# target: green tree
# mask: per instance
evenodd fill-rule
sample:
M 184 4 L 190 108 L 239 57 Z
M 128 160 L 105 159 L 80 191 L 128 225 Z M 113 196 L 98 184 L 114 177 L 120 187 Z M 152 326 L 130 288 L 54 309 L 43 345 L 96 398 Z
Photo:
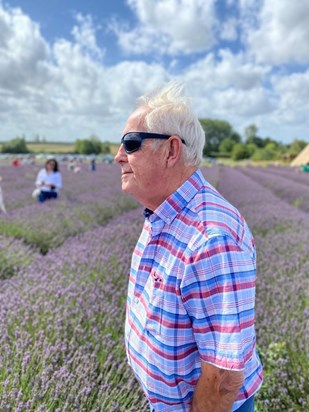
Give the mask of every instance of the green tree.
M 255 152 L 258 148 L 257 147 L 254 143 L 249 143 L 245 145 L 247 146 L 246 147 L 248 151 L 249 155 L 249 157 L 252 157 Z
M 257 135 L 258 129 L 256 125 L 255 124 L 251 124 L 245 128 L 245 143 L 250 144 L 254 144 L 259 148 L 260 148 L 264 147 L 265 143 L 264 139 L 258 136 Z
M 269 137 L 265 137 L 267 138 L 264 138 L 264 146 L 265 146 L 270 143 L 272 143 L 277 147 L 281 145 L 281 143 Z
M 251 124 L 245 128 L 245 134 L 246 142 L 249 139 L 256 137 L 257 135 L 258 128 L 257 127 L 255 124 Z
M 258 148 L 254 153 L 251 159 L 255 161 L 270 160 L 274 160 L 274 155 L 272 151 L 269 151 L 264 148 Z
M 252 160 L 276 160 L 280 158 L 282 153 L 282 150 L 280 145 L 276 142 L 273 141 L 266 144 L 265 147 L 261 148 L 257 148 L 252 157 L 251 156 Z
M 236 143 L 233 148 L 231 155 L 231 156 L 233 160 L 239 160 L 246 159 L 250 157 L 250 150 L 248 147 L 248 145 L 240 143 Z
M 98 137 L 97 137 L 93 135 L 88 139 L 78 139 L 75 144 L 74 151 L 75 153 L 84 154 L 98 154 L 102 152 L 102 144 Z
M 101 153 L 104 154 L 110 154 L 111 152 L 110 143 L 108 142 L 103 142 L 101 145 Z
M 25 153 L 29 153 L 29 151 L 27 147 L 25 139 L 20 137 L 16 137 L 8 142 L 3 144 L 1 150 L 2 153 L 9 153 L 18 154 Z
M 235 143 L 241 143 L 242 138 L 241 138 L 240 134 L 235 131 L 233 131 L 230 137 L 234 142 L 235 140 Z
M 203 152 L 205 156 L 213 155 L 218 153 L 220 144 L 225 138 L 230 138 L 236 142 L 236 143 L 241 141 L 239 134 L 235 132 L 230 124 L 226 121 L 221 120 L 217 119 L 199 119 L 202 126 L 205 132 L 205 137 L 206 141 L 205 146 Z
M 224 138 L 220 143 L 219 148 L 219 152 L 222 153 L 231 153 L 233 148 L 236 143 L 233 139 L 229 138 Z
M 93 152 L 94 154 L 98 154 L 101 153 L 102 149 L 102 143 L 98 137 L 94 135 L 92 135 L 89 140 L 90 140 L 91 143 L 93 148 Z
M 289 145 L 288 149 L 288 153 L 293 156 L 297 156 L 303 149 L 303 148 L 309 143 L 303 140 L 298 139 L 294 139 L 294 141 Z

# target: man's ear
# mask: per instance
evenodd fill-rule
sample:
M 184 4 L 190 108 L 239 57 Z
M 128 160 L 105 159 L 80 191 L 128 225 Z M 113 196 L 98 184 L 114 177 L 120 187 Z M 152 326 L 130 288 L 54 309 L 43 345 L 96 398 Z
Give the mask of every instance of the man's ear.
M 167 142 L 166 161 L 166 167 L 168 168 L 172 167 L 177 163 L 181 156 L 182 150 L 182 143 L 180 137 L 176 135 L 174 135 L 169 138 Z

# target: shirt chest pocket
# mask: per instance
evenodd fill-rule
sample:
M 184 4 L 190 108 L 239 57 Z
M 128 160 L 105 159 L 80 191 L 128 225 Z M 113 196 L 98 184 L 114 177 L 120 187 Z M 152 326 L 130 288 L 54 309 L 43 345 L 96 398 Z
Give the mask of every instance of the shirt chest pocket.
M 162 326 L 163 321 L 164 323 L 164 311 L 165 293 L 163 280 L 155 273 L 152 273 L 146 287 L 145 292 L 149 295 L 148 304 L 146 310 L 146 322 L 145 327 L 146 331 L 156 336 L 161 334 Z

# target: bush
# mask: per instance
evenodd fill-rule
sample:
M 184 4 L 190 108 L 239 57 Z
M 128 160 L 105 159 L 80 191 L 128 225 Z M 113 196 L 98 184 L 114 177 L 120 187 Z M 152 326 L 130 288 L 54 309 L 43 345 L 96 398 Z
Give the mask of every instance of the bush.
M 294 140 L 291 144 L 288 149 L 288 151 L 291 155 L 292 156 L 296 157 L 303 149 L 305 147 L 306 147 L 307 144 L 308 143 L 303 140 L 298 139 L 294 139 Z
M 92 136 L 88 139 L 81 139 L 83 140 L 78 139 L 76 142 L 74 150 L 75 152 L 76 153 L 89 155 L 90 154 L 98 154 L 102 152 L 102 144 L 99 139 L 95 136 Z
M 274 160 L 279 159 L 281 155 L 281 151 L 277 149 L 277 148 L 273 143 L 269 143 L 263 148 L 262 149 L 258 148 L 253 154 L 251 158 L 258 161 L 261 160 Z
M 233 148 L 236 143 L 233 139 L 229 138 L 226 138 L 222 140 L 219 146 L 219 152 L 222 153 L 231 153 L 233 149 Z
M 246 159 L 250 157 L 250 152 L 249 148 L 244 144 L 238 143 L 234 145 L 232 152 L 232 156 L 231 156 L 233 160 L 239 160 Z
M 29 151 L 27 147 L 26 142 L 24 138 L 16 137 L 17 138 L 11 140 L 8 142 L 3 144 L 1 150 L 2 153 L 9 153 L 18 154 L 25 153 L 29 153 Z
M 108 142 L 104 142 L 103 144 L 102 142 L 101 149 L 101 153 L 104 154 L 109 154 L 111 153 L 110 144 Z

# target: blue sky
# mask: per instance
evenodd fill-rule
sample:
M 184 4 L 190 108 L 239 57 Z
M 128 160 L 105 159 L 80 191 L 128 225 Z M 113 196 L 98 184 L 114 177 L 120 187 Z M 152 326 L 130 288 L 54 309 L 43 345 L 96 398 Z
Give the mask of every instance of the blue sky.
M 253 123 L 258 127 L 258 134 L 263 137 L 269 136 L 286 144 L 297 137 L 309 141 L 309 0 L 267 0 L 118 0 L 108 1 L 54 0 L 47 2 L 36 0 L 0 0 L 0 140 L 8 140 L 18 135 L 24 135 L 28 141 L 38 136 L 50 141 L 73 141 L 95 134 L 103 141 L 119 141 L 126 119 L 133 109 L 137 97 L 173 79 L 183 82 L 198 117 L 226 119 L 242 136 L 246 127 Z

